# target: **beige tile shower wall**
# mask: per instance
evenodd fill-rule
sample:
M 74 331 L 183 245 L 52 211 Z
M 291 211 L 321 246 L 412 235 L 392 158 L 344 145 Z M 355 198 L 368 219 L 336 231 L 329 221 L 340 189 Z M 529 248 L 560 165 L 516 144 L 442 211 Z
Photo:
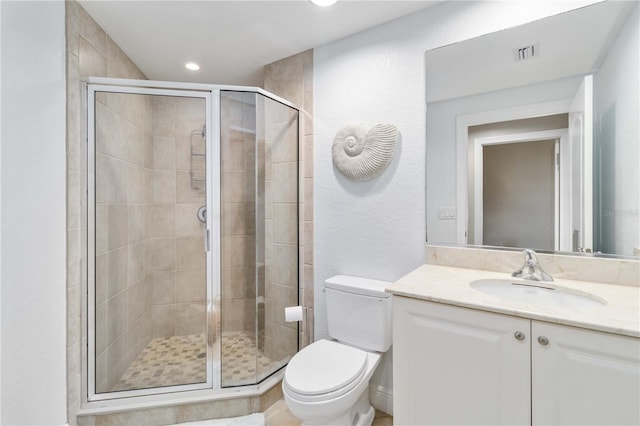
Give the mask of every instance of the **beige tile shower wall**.
M 151 168 L 147 169 L 145 178 L 146 206 L 146 281 L 152 289 L 152 337 L 169 337 L 179 335 L 200 334 L 205 332 L 206 278 L 206 260 L 204 248 L 204 224 L 197 219 L 197 211 L 206 201 L 205 143 L 201 133 L 205 122 L 205 101 L 201 98 L 186 98 L 154 96 L 151 102 L 152 108 Z
M 301 183 L 300 190 L 300 213 L 299 217 L 300 231 L 299 279 L 300 293 L 300 299 L 303 305 L 309 308 L 307 320 L 305 326 L 300 328 L 301 333 L 300 338 L 301 346 L 305 346 L 314 340 L 313 335 L 314 302 L 313 263 L 313 189 L 314 185 L 313 150 L 313 51 L 309 50 L 299 54 L 286 58 L 265 66 L 265 89 L 294 103 L 297 107 L 301 108 L 300 115 L 299 179 Z
M 221 155 L 222 175 L 221 179 L 222 215 L 222 281 L 221 285 L 222 307 L 222 330 L 227 331 L 246 331 L 252 337 L 255 333 L 256 309 L 256 273 L 264 269 L 264 260 L 256 263 L 257 258 L 264 259 L 263 244 L 256 244 L 256 143 L 256 94 L 224 91 L 221 95 Z M 259 246 L 258 252 L 255 245 Z
M 151 321 L 150 285 L 145 279 L 145 242 L 144 229 L 146 201 L 145 192 L 145 178 L 150 160 L 145 155 L 151 144 L 151 103 L 148 97 L 139 95 L 107 93 L 96 93 L 96 100 L 96 254 L 96 383 L 98 391 L 105 392 L 115 385 L 131 363 L 152 338 Z
M 82 236 L 86 231 L 86 222 L 83 217 L 86 207 L 83 203 L 83 191 L 87 188 L 83 179 L 86 166 L 84 159 L 86 154 L 82 138 L 84 113 L 82 109 L 80 76 L 118 77 L 140 79 L 146 78 L 102 29 L 84 10 L 76 1 L 66 1 L 67 84 L 67 255 L 67 384 L 68 422 L 72 425 L 76 425 L 76 414 L 80 406 L 82 395 L 86 395 L 86 386 L 81 383 L 81 365 L 82 354 L 81 335 L 83 328 L 81 321 L 81 297 L 86 281 L 86 250 L 82 244 Z M 103 268 L 107 265 L 96 265 Z

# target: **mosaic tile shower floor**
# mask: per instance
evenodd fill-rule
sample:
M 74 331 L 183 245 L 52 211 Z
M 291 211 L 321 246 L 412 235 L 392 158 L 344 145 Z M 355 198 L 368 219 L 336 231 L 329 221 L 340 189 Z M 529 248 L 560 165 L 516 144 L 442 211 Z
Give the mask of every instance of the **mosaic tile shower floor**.
M 206 351 L 204 334 L 154 338 L 132 363 L 116 385 L 110 391 L 119 391 L 199 383 L 206 382 Z M 258 368 L 258 374 L 265 372 L 271 372 L 283 365 L 282 361 L 272 361 L 259 351 L 256 361 L 255 355 L 256 349 L 254 340 L 245 331 L 223 333 L 222 344 L 222 386 L 233 386 L 254 383 L 256 378 L 256 364 Z M 214 354 L 219 353 L 214 345 Z
M 221 367 L 223 372 L 222 377 L 222 386 L 235 386 L 247 384 L 252 384 L 256 382 L 256 368 L 257 366 L 258 381 L 266 377 L 267 373 L 270 373 L 280 367 L 282 363 L 273 361 L 266 357 L 261 351 L 257 351 L 257 359 L 256 356 L 256 348 L 254 339 L 246 333 L 242 332 L 229 332 L 223 334 L 222 345 L 223 346 Z
M 190 335 L 167 337 L 160 337 L 152 339 L 146 347 L 132 363 L 111 391 L 117 391 L 169 386 L 184 384 L 200 383 L 206 381 L 206 352 L 204 335 Z

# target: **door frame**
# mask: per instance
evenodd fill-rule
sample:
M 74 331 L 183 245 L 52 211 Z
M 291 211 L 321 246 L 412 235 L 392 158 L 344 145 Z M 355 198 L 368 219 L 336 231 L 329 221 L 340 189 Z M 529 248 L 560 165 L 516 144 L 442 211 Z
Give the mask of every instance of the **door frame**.
M 473 139 L 474 159 L 474 242 L 483 241 L 483 150 L 484 146 L 551 140 L 556 140 L 555 148 L 554 187 L 554 250 L 559 251 L 561 246 L 560 242 L 568 237 L 570 242 L 571 234 L 570 229 L 567 237 L 567 231 L 562 225 L 570 216 L 570 212 L 567 208 L 570 204 L 562 198 L 570 195 L 569 180 L 563 175 L 569 172 L 569 158 L 566 154 L 570 148 L 568 142 L 568 128 L 505 135 L 477 138 Z
M 593 170 L 593 126 L 585 123 L 593 123 L 594 98 L 593 87 L 593 75 L 586 75 L 583 80 L 571 104 L 569 114 L 569 120 L 570 138 L 574 138 L 575 123 L 579 123 L 579 127 L 582 131 L 578 135 L 580 136 L 581 158 L 577 159 L 581 162 L 581 172 L 579 181 L 580 211 L 580 221 L 579 225 L 580 235 L 577 242 L 579 247 L 569 246 L 568 251 L 592 251 L 594 246 L 594 238 L 593 201 L 594 197 Z M 575 223 L 570 222 L 569 225 L 575 229 Z
M 120 80 L 102 79 L 99 83 L 85 82 L 87 105 L 86 130 L 87 146 L 86 144 L 87 232 L 86 238 L 87 264 L 86 274 L 87 278 L 86 298 L 82 308 L 87 320 L 83 325 L 82 337 L 86 353 L 82 358 L 83 381 L 86 386 L 87 402 L 109 400 L 129 397 L 153 395 L 193 390 L 212 389 L 219 386 L 219 377 L 214 377 L 214 371 L 220 371 L 213 366 L 213 343 L 208 337 L 212 334 L 210 317 L 215 314 L 214 303 L 220 291 L 220 243 L 220 178 L 219 89 L 200 90 L 188 87 L 156 88 L 110 84 L 111 81 L 120 83 Z M 95 180 L 95 158 L 96 150 L 95 127 L 95 96 L 97 92 L 201 98 L 205 99 L 205 140 L 207 156 L 206 163 L 206 174 L 208 182 L 206 193 L 207 220 L 205 228 L 206 260 L 206 292 L 205 333 L 207 352 L 206 381 L 202 383 L 113 392 L 96 393 L 95 312 Z

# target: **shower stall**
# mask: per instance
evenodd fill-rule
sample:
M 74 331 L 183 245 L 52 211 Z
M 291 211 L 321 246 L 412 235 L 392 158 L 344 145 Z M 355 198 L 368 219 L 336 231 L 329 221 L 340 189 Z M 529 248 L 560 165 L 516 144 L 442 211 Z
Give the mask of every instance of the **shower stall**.
M 87 219 L 86 379 L 89 401 L 191 390 L 216 389 L 257 384 L 284 367 L 298 349 L 298 324 L 284 321 L 284 307 L 298 304 L 299 252 L 299 212 L 298 111 L 293 105 L 261 89 L 174 83 L 92 78 L 87 84 Z

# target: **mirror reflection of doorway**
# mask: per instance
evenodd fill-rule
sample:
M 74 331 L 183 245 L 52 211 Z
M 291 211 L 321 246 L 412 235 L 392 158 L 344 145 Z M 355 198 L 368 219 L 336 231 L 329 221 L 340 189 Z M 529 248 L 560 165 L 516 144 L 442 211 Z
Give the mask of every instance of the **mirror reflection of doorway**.
M 495 246 L 522 247 L 526 246 L 538 249 L 553 250 L 557 248 L 557 225 L 556 214 L 559 180 L 556 164 L 558 145 L 558 140 L 543 140 L 539 141 L 517 142 L 483 146 L 482 185 L 482 244 Z
M 468 240 L 470 244 L 510 247 L 529 247 L 534 249 L 556 251 L 570 249 L 572 240 L 572 210 L 579 206 L 572 203 L 571 196 L 573 192 L 571 138 L 572 133 L 568 127 L 568 114 L 563 113 L 508 121 L 500 121 L 468 127 L 468 170 L 467 179 L 468 191 Z

